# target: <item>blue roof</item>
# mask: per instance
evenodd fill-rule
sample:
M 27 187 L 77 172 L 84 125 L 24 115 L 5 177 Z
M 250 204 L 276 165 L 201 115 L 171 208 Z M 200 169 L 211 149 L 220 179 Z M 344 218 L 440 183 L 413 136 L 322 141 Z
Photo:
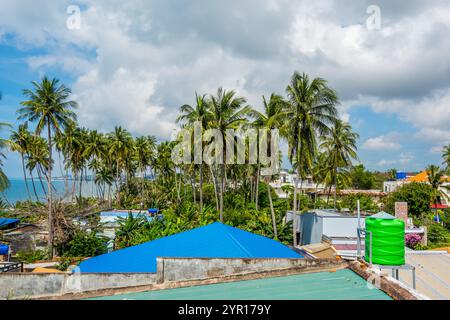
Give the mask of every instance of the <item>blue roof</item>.
M 18 223 L 20 221 L 19 219 L 5 218 L 0 218 L 0 228 L 4 228 L 10 226 L 10 225 Z
M 138 273 L 143 272 L 156 273 L 156 257 L 181 257 L 204 258 L 303 258 L 303 256 L 277 241 L 217 222 L 209 225 L 155 240 L 88 259 L 79 264 L 80 272 L 89 273 Z

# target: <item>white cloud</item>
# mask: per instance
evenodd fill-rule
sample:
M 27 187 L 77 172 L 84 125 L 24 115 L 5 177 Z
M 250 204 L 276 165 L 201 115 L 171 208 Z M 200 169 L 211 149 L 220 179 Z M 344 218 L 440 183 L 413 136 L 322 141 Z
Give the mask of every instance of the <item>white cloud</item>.
M 362 147 L 363 149 L 371 151 L 378 151 L 397 150 L 401 148 L 401 144 L 395 141 L 394 138 L 395 134 L 391 134 L 389 135 L 385 135 L 367 139 L 363 144 Z
M 0 0 L 0 37 L 5 34 L 15 34 L 13 44 L 20 47 L 45 48 L 46 52 L 27 59 L 31 68 L 45 70 L 56 66 L 76 77 L 73 90 L 80 103 L 80 119 L 84 125 L 110 131 L 110 123 L 122 124 L 137 133 L 169 137 L 180 104 L 193 102 L 194 91 L 211 92 L 221 85 L 249 98 L 249 102 L 258 108 L 261 104 L 261 95 L 276 92 L 283 93 L 293 71 L 297 70 L 326 78 L 344 100 L 341 118 L 351 121 L 349 109 L 357 105 L 371 106 L 375 111 L 396 115 L 415 126 L 422 135 L 431 129 L 445 131 L 450 121 L 450 41 L 447 35 L 450 31 L 450 5 L 446 0 L 398 2 L 378 0 L 383 19 L 382 30 L 370 31 L 365 27 L 366 9 L 373 1 L 327 0 L 317 2 L 305 1 L 267 0 L 230 1 L 224 11 L 222 3 L 202 0 L 193 2 L 159 1 L 80 0 L 82 21 L 80 30 L 66 29 L 67 7 L 72 1 L 41 0 L 38 7 L 24 0 Z M 385 136 L 370 138 L 363 144 L 367 150 L 397 150 L 401 147 L 399 143 Z

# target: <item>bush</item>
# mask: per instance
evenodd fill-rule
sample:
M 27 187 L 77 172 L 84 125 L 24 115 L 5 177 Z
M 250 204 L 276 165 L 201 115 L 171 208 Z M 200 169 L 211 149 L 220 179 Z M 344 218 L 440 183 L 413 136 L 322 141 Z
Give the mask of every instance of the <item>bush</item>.
M 24 262 L 29 263 L 33 263 L 37 261 L 44 260 L 48 259 L 48 255 L 47 251 L 41 250 L 29 250 L 25 251 L 21 251 L 17 252 L 16 257 L 18 260 Z
M 404 185 L 399 188 L 394 192 L 388 195 L 384 200 L 385 207 L 385 211 L 392 214 L 395 214 L 395 202 L 408 202 L 408 214 L 414 218 L 419 219 L 430 211 L 430 204 L 432 201 L 433 189 L 428 184 L 422 183 L 413 182 Z
M 442 226 L 438 224 L 433 224 L 428 227 L 428 239 L 432 244 L 437 245 L 447 246 L 450 242 L 450 233 L 447 229 Z
M 357 208 L 357 200 L 360 200 L 360 209 L 363 211 L 377 211 L 378 207 L 374 202 L 372 198 L 372 197 L 362 194 L 353 194 L 355 195 L 351 195 L 345 196 L 340 198 L 340 207 L 342 208 L 346 208 L 350 209 L 351 212 L 354 212 Z
M 70 241 L 62 247 L 63 256 L 68 257 L 90 257 L 102 254 L 107 252 L 107 248 L 106 243 L 107 239 L 105 238 L 98 237 L 95 232 L 78 231 Z

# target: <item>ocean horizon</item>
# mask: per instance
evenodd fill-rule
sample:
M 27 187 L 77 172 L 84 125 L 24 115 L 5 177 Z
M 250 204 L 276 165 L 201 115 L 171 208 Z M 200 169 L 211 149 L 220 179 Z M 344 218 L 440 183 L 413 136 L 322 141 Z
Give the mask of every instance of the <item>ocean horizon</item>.
M 37 201 L 36 195 L 35 195 L 31 179 L 27 179 L 26 183 L 24 178 L 10 178 L 10 187 L 2 192 L 0 197 L 12 204 L 16 203 L 18 201 L 24 201 L 28 200 Z M 57 179 L 52 181 L 54 197 L 64 198 L 71 195 L 72 187 L 73 180 L 68 180 L 68 192 L 66 189 L 66 184 L 64 180 Z M 46 198 L 45 193 L 47 189 L 47 181 L 43 180 L 41 184 L 38 178 L 34 178 L 34 182 L 36 191 L 39 201 L 46 202 Z M 82 196 L 97 196 L 97 188 L 93 181 L 83 181 L 82 192 Z M 75 184 L 75 195 L 79 195 L 79 179 Z M 26 184 L 27 182 L 29 190 L 29 194 L 28 194 Z

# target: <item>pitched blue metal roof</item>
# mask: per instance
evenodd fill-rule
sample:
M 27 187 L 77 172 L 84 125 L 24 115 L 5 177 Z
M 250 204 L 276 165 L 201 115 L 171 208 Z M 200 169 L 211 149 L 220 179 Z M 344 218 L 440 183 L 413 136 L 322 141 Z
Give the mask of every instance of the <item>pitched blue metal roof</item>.
M 0 218 L 0 229 L 2 228 L 6 228 L 19 222 L 20 222 L 20 219 L 6 218 Z
M 163 257 L 221 258 L 304 258 L 288 247 L 274 240 L 217 222 L 212 224 L 152 241 L 91 258 L 79 264 L 80 272 L 89 273 L 123 273 L 156 272 L 156 257 Z

